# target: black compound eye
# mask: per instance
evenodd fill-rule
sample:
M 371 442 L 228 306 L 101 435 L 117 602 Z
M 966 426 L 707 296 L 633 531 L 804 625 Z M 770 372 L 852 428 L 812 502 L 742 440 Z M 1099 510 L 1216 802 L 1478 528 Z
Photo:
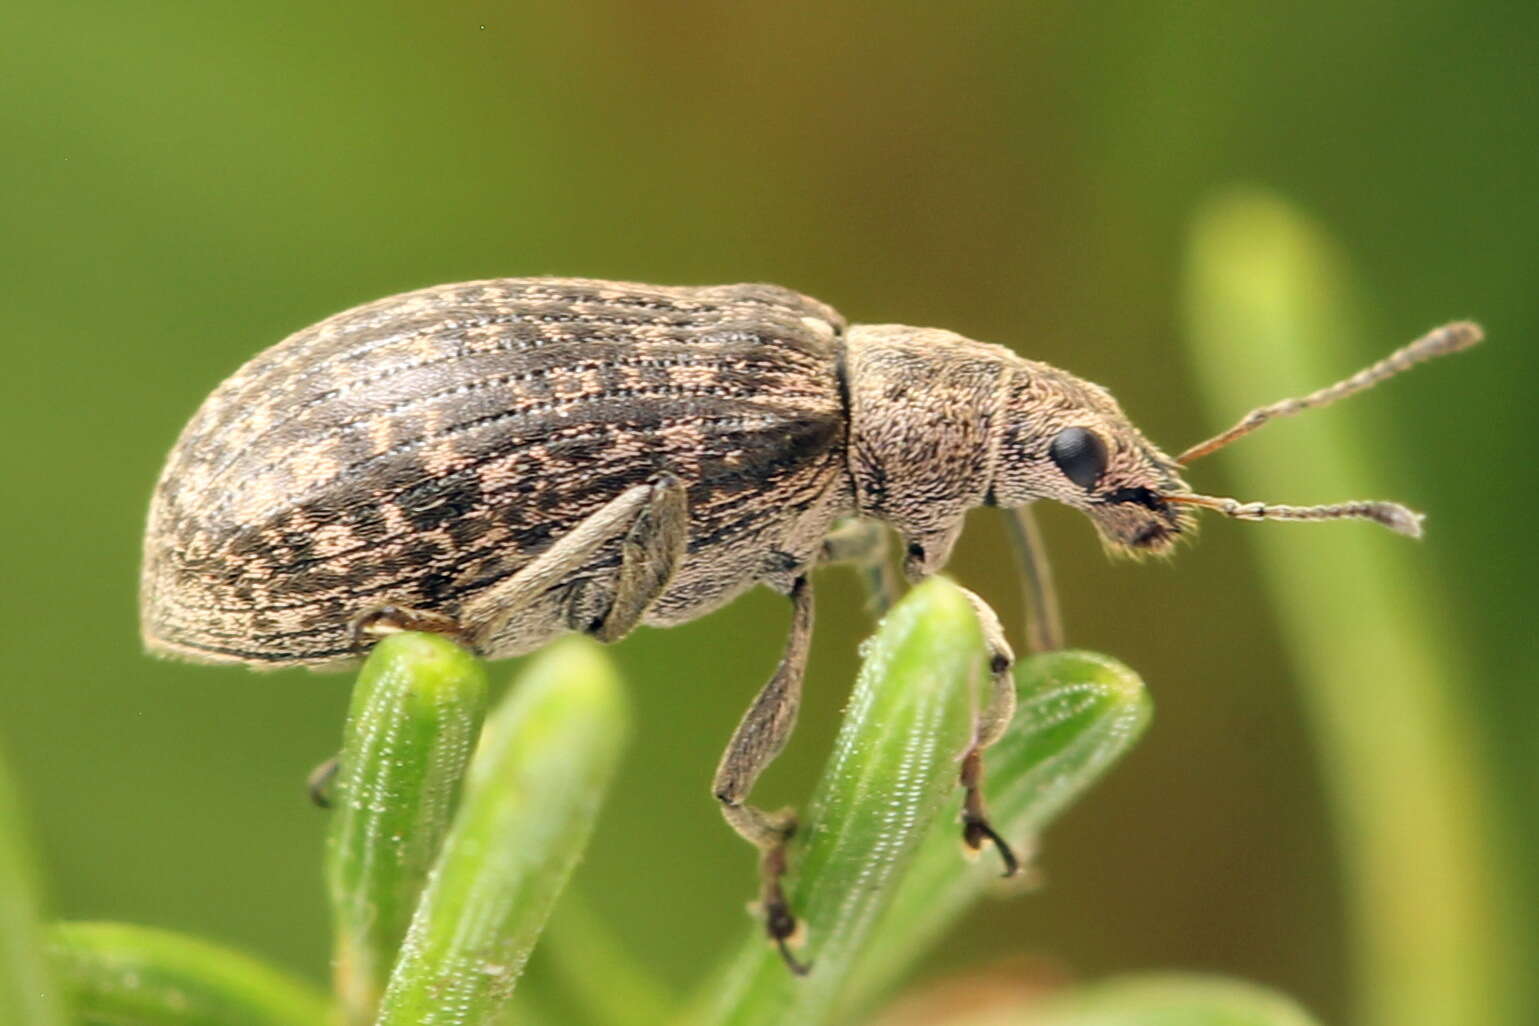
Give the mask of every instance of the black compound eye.
M 1108 457 L 1105 443 L 1092 431 L 1079 427 L 1069 427 L 1059 432 L 1050 444 L 1049 455 L 1057 467 L 1071 482 L 1084 489 L 1090 489 L 1105 471 Z

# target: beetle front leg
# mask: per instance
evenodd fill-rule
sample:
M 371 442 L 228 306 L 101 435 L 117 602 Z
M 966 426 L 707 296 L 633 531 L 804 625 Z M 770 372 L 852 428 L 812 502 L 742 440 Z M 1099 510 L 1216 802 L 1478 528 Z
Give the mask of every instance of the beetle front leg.
M 1016 706 L 1016 691 L 1012 672 L 1014 657 L 997 616 L 981 598 L 969 590 L 961 589 L 975 609 L 990 657 L 991 682 L 989 695 L 978 717 L 974 743 L 963 758 L 960 781 L 964 789 L 963 822 L 963 841 L 968 849 L 977 852 L 986 840 L 996 847 L 1004 864 L 1004 877 L 1014 876 L 1019 870 L 1020 862 L 1010 845 L 990 824 L 982 792 L 984 769 L 982 759 L 983 753 L 1003 736 L 1013 718 Z
M 734 732 L 715 775 L 713 789 L 727 823 L 760 851 L 761 901 L 766 932 L 792 971 L 803 975 L 811 966 L 796 960 L 789 947 L 798 925 L 785 897 L 781 881 L 786 869 L 788 844 L 797 826 L 793 809 L 766 812 L 745 802 L 757 778 L 782 750 L 795 725 L 805 673 L 813 620 L 813 600 L 810 579 L 804 574 L 796 579 L 789 594 L 794 608 L 787 646 L 777 670 L 755 699 Z

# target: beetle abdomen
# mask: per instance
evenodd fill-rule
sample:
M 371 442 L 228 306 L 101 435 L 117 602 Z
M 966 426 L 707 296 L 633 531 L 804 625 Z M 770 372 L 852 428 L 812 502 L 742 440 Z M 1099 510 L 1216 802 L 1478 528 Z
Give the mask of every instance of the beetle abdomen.
M 844 412 L 835 367 L 838 314 L 808 298 L 768 285 L 672 288 L 570 279 L 507 279 L 435 287 L 359 306 L 297 333 L 250 361 L 208 398 L 174 447 L 152 503 L 143 577 L 142 624 L 150 648 L 195 659 L 271 663 L 343 663 L 352 657 L 347 621 L 371 605 L 403 603 L 453 614 L 463 599 L 511 574 L 608 499 L 667 470 L 687 482 L 690 502 L 690 558 L 656 609 L 668 621 L 694 616 L 752 583 L 766 547 L 777 548 L 807 510 L 826 508 L 843 485 Z M 532 611 L 508 646 L 529 647 L 562 627 L 560 603 L 554 596 L 547 609 Z M 713 563 L 703 555 L 747 540 L 752 559 Z

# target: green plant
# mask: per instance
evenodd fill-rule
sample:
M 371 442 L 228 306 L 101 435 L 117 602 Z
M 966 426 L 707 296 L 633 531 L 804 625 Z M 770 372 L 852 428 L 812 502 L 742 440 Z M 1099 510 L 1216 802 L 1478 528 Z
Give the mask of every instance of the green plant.
M 48 1026 L 72 1021 L 97 1026 L 284 1026 L 591 1022 L 624 1026 L 669 1022 L 699 1026 L 842 1023 L 866 1020 L 956 917 L 985 890 L 998 867 L 959 859 L 957 762 L 970 743 L 972 712 L 986 674 L 983 642 L 973 609 L 956 586 L 937 578 L 916 588 L 891 612 L 870 642 L 834 752 L 807 813 L 790 881 L 792 899 L 805 918 L 812 975 L 794 978 L 753 928 L 686 1002 L 675 1001 L 607 932 L 576 895 L 562 895 L 624 746 L 627 714 L 623 691 L 605 655 L 586 639 L 569 639 L 535 656 L 505 700 L 484 719 L 487 685 L 479 662 L 440 636 L 403 633 L 380 642 L 359 675 L 332 793 L 335 806 L 325 866 L 335 928 L 335 995 L 329 997 L 246 956 L 159 930 L 109 923 L 65 923 L 42 929 L 10 793 L 0 787 L 1 865 L 9 900 L 0 941 L 0 1004 L 11 1021 Z M 1008 737 L 989 753 L 990 797 L 996 821 L 1023 848 L 1134 742 L 1148 720 L 1149 702 L 1139 678 L 1108 657 L 1066 650 L 1025 659 L 1016 674 L 1021 707 Z M 1199 1010 L 1170 1022 L 1287 1024 L 1305 1020 L 1281 999 L 1214 991 L 1209 983 L 1165 981 L 1155 1004 Z M 1013 1021 L 1087 1024 L 1135 1021 L 1152 999 L 1147 988 L 1113 989 L 1111 998 L 1081 995 L 1010 1012 Z M 543 937 L 541 963 L 525 975 L 525 962 Z M 559 899 L 564 909 L 553 930 L 543 930 Z

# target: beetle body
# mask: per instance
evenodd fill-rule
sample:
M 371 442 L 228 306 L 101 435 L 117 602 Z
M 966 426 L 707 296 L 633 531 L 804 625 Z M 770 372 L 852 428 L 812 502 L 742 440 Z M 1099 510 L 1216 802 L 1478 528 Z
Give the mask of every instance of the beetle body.
M 969 508 L 1055 499 L 1087 513 L 1111 550 L 1165 552 L 1190 526 L 1193 506 L 1248 519 L 1366 518 L 1414 535 L 1421 519 L 1391 502 L 1291 508 L 1190 494 L 1173 461 L 1137 432 L 1105 389 L 1003 349 L 932 328 L 847 324 L 823 303 L 768 285 L 674 288 L 578 279 L 504 279 L 434 287 L 359 306 L 297 333 L 250 361 L 208 398 L 175 445 L 152 499 L 141 582 L 141 628 L 150 651 L 203 661 L 329 667 L 351 664 L 370 633 L 426 625 L 449 632 L 487 657 L 514 655 L 572 629 L 613 641 L 639 625 L 690 621 L 761 582 L 790 596 L 793 618 L 784 656 L 734 732 L 711 786 L 729 824 L 759 849 L 765 932 L 797 973 L 796 922 L 781 887 L 796 817 L 748 804 L 755 781 L 786 743 L 796 718 L 812 626 L 811 566 L 822 557 L 883 566 L 880 522 L 904 536 L 906 572 L 917 579 L 944 566 Z M 970 593 L 990 655 L 991 683 L 961 767 L 963 843 L 997 845 L 1009 875 L 1019 866 L 1009 844 L 987 821 L 981 753 L 1002 736 L 1015 706 L 1010 647 L 989 607 Z M 1475 325 L 1448 325 L 1331 388 L 1254 411 L 1229 431 L 1182 454 L 1185 462 L 1268 421 L 1357 392 L 1420 361 L 1478 341 Z M 854 543 L 830 530 L 843 517 L 857 517 Z
M 365 608 L 395 604 L 456 617 L 622 491 L 665 472 L 683 482 L 689 516 L 683 559 L 640 622 L 663 626 L 702 616 L 759 582 L 786 593 L 812 562 L 835 519 L 852 515 L 882 519 L 907 536 L 911 575 L 942 566 L 969 507 L 1053 497 L 1087 507 L 1122 542 L 1145 545 L 1181 529 L 1176 512 L 1099 500 L 1051 465 L 1048 442 L 1069 423 L 1092 426 L 1110 449 L 1101 479 L 1160 489 L 1177 485 L 1173 464 L 1133 429 L 1104 390 L 1002 349 L 931 329 L 847 325 L 832 308 L 786 289 L 764 285 L 676 288 L 576 279 L 503 279 L 426 288 L 354 308 L 299 332 L 251 360 L 207 399 L 174 447 L 151 503 L 142 582 L 142 625 L 151 651 L 200 661 L 340 667 L 357 659 L 349 624 Z M 488 658 L 513 655 L 596 621 L 614 598 L 621 544 L 615 539 L 565 581 L 505 618 L 475 646 Z

